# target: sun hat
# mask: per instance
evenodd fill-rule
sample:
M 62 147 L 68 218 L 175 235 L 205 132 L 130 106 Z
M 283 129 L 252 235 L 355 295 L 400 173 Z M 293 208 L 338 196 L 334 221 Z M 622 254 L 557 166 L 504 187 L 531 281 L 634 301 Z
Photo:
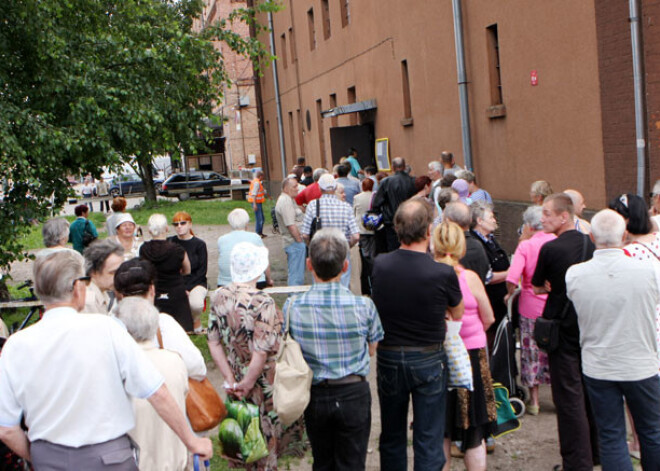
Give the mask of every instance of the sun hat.
M 323 174 L 319 179 L 318 183 L 321 190 L 326 191 L 336 189 L 337 183 L 334 178 L 331 174 Z
M 269 252 L 267 248 L 262 246 L 258 246 L 249 242 L 240 242 L 233 247 L 230 257 L 231 264 L 230 269 L 232 282 L 239 283 L 245 283 L 256 279 L 265 271 L 269 264 L 268 256 Z
M 122 223 L 126 222 L 130 222 L 134 224 L 136 224 L 132 217 L 133 216 L 129 213 L 120 213 L 115 222 L 115 228 L 118 228 Z

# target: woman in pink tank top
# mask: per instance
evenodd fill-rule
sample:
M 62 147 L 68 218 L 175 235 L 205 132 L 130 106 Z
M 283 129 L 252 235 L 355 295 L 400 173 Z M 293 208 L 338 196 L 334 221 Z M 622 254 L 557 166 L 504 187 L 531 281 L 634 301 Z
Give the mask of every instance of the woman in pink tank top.
M 474 387 L 473 391 L 462 389 L 450 391 L 446 414 L 447 419 L 444 446 L 447 462 L 445 470 L 449 468 L 451 441 L 461 441 L 461 451 L 465 452 L 464 461 L 467 470 L 486 469 L 486 452 L 485 439 L 492 434 L 497 418 L 493 387 L 486 352 L 486 330 L 495 322 L 493 311 L 483 284 L 476 273 L 461 266 L 458 261 L 465 255 L 466 248 L 464 234 L 460 227 L 452 222 L 444 221 L 433 232 L 434 257 L 437 262 L 447 264 L 454 267 L 457 273 L 465 307 L 460 333 L 471 359 Z

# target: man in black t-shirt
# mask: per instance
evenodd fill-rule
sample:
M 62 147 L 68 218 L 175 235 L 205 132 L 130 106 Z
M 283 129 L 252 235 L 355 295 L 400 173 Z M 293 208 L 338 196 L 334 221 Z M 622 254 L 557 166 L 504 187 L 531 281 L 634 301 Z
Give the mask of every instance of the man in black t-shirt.
M 445 459 L 442 448 L 445 420 L 445 406 L 447 389 L 446 356 L 443 346 L 446 331 L 445 316 L 447 312 L 455 319 L 461 319 L 464 307 L 457 277 L 452 267 L 434 262 L 427 254 L 433 211 L 431 205 L 424 200 L 414 198 L 401 204 L 394 217 L 394 227 L 401 244 L 399 250 L 378 256 L 375 260 L 372 277 L 372 298 L 377 307 L 385 335 L 377 349 L 377 376 L 382 425 L 379 448 L 381 470 L 394 470 L 407 469 L 406 457 L 408 404 L 412 394 L 413 410 L 413 442 L 415 469 L 442 469 Z
M 556 350 L 548 353 L 553 400 L 556 407 L 560 447 L 563 463 L 563 469 L 578 470 L 593 469 L 594 461 L 598 461 L 598 445 L 596 429 L 582 378 L 579 331 L 575 309 L 566 296 L 565 274 L 570 266 L 591 259 L 594 251 L 594 245 L 588 237 L 575 230 L 573 205 L 569 196 L 561 193 L 548 196 L 544 201 L 542 221 L 544 231 L 559 236 L 555 240 L 547 242 L 541 249 L 532 282 L 536 294 L 549 293 L 542 317 L 549 319 L 560 319 L 559 338 L 559 345 Z

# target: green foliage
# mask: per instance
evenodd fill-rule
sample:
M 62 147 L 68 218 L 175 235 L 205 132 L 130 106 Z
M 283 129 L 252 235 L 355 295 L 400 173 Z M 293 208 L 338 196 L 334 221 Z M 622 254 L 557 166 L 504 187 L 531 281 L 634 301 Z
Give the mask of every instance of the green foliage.
M 25 256 L 22 243 L 32 221 L 46 219 L 50 206 L 61 208 L 71 191 L 65 176 L 91 173 L 98 176 L 102 167 L 117 167 L 124 161 L 132 161 L 144 178 L 149 200 L 156 200 L 150 169 L 152 157 L 169 153 L 177 155 L 195 151 L 204 142 L 197 137 L 207 131 L 204 119 L 210 117 L 221 98 L 222 82 L 227 80 L 220 52 L 214 48 L 213 40 L 225 41 L 231 48 L 250 57 L 257 63 L 266 63 L 270 56 L 258 42 L 226 31 L 227 21 L 199 33 L 192 31 L 193 19 L 201 13 L 202 2 L 197 0 L 11 0 L 0 2 L 0 140 L 0 181 L 3 185 L 4 199 L 0 207 L 0 268 Z M 254 22 L 255 12 L 277 9 L 277 5 L 270 0 L 232 15 L 229 20 Z

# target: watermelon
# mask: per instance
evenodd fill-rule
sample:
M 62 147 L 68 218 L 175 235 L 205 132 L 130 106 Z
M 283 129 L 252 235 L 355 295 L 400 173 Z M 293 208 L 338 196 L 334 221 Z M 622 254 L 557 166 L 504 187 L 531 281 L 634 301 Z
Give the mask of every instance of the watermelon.
M 238 417 L 238 413 L 239 407 L 242 403 L 237 401 L 233 401 L 228 398 L 227 398 L 225 402 L 225 406 L 227 411 L 227 418 L 237 419 Z
M 244 437 L 242 428 L 237 421 L 231 418 L 226 418 L 221 424 L 219 430 L 219 441 L 222 449 L 221 454 L 231 458 L 240 459 L 241 448 L 243 444 Z

